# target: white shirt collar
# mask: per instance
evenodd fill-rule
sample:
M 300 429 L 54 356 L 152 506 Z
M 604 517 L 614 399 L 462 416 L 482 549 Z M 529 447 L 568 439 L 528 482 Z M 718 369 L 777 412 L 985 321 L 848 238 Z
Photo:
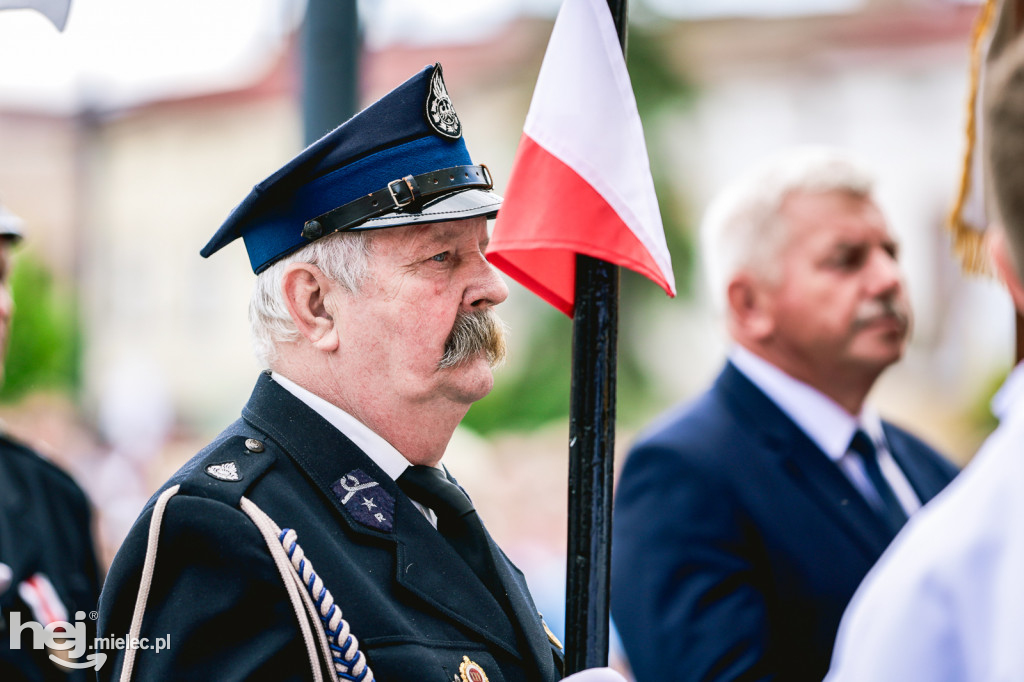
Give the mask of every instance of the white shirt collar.
M 347 437 L 379 466 L 387 474 L 393 479 L 397 479 L 409 465 L 408 460 L 388 442 L 350 414 L 325 400 L 278 373 L 272 371 L 271 378 L 321 416 Z
M 1014 412 L 1014 406 L 1024 399 L 1024 362 L 1020 362 L 1009 374 L 998 391 L 993 397 L 990 404 L 992 412 L 1001 422 Z
M 816 389 L 792 377 L 774 365 L 737 344 L 729 351 L 729 361 L 773 401 L 832 461 L 839 461 L 846 453 L 853 436 L 858 427 L 862 427 L 877 445 L 884 443 L 881 419 L 875 410 L 866 406 L 857 418 L 851 415 L 834 401 Z

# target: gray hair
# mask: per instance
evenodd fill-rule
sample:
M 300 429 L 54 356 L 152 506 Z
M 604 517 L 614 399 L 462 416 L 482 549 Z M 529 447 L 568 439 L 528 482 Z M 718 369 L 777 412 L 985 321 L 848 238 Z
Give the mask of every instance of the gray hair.
M 701 228 L 701 252 L 713 302 L 719 311 L 726 311 L 726 293 L 729 282 L 740 270 L 749 269 L 768 279 L 778 276 L 777 259 L 788 238 L 788 229 L 778 213 L 786 197 L 794 192 L 819 193 L 838 191 L 870 197 L 874 182 L 872 174 L 858 163 L 838 150 L 823 147 L 802 147 L 773 158 L 749 171 L 717 195 L 705 213 Z
M 249 307 L 250 337 L 253 349 L 258 361 L 265 367 L 269 367 L 276 358 L 278 345 L 298 339 L 298 332 L 290 315 L 282 291 L 282 279 L 284 271 L 290 263 L 307 263 L 316 265 L 330 278 L 351 292 L 358 292 L 368 276 L 373 237 L 369 229 L 350 232 L 338 232 L 315 241 L 272 265 L 257 276 Z
M 988 165 L 989 199 L 994 205 L 996 216 L 1003 227 L 1009 244 L 1013 263 L 1018 273 L 1024 272 L 1024 177 L 1024 39 L 1018 39 L 1006 47 L 989 69 L 984 101 L 985 107 L 985 124 L 984 149 Z

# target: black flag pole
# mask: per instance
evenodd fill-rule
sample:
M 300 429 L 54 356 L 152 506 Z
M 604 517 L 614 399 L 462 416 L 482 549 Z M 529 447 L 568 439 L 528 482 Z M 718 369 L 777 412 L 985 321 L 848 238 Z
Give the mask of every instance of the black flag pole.
M 566 634 L 566 674 L 608 665 L 612 500 L 614 449 L 619 279 L 619 268 L 608 262 L 577 254 L 576 262 L 569 442 Z M 627 0 L 607 0 L 624 54 L 626 47 Z

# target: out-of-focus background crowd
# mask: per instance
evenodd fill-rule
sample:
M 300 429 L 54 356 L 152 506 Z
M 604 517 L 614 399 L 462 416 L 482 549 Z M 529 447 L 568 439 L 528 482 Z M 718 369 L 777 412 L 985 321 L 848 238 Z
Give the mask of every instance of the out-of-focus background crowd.
M 101 560 L 107 564 L 144 502 L 163 480 L 238 415 L 259 369 L 249 350 L 246 305 L 254 279 L 240 244 L 210 262 L 197 251 L 252 185 L 291 158 L 302 146 L 298 35 L 306 7 L 300 0 L 149 0 L 75 0 L 63 34 L 34 12 L 3 12 L 0 21 L 0 201 L 25 221 L 26 240 L 17 250 L 13 280 L 15 315 L 0 414 L 11 431 L 49 455 L 74 475 L 96 504 Z M 872 396 L 881 411 L 965 464 L 994 425 L 987 400 L 1014 361 L 1014 314 L 1001 286 L 986 277 L 966 277 L 951 249 L 945 224 L 960 182 L 967 109 L 969 36 L 980 5 L 949 0 L 632 0 L 628 58 L 680 293 L 673 301 L 640 277 L 623 271 L 619 351 L 617 451 L 656 414 L 703 389 L 719 371 L 726 347 L 695 254 L 697 226 L 711 194 L 753 160 L 802 142 L 843 146 L 867 161 L 879 178 L 879 198 L 898 238 L 916 318 L 909 354 L 883 377 Z M 510 280 L 511 297 L 499 310 L 511 327 L 511 353 L 491 395 L 473 407 L 454 438 L 446 462 L 471 492 L 497 541 L 526 572 L 548 621 L 557 629 L 564 582 L 570 341 L 571 321 Z M 476 160 L 488 164 L 500 194 L 508 175 L 558 3 L 554 0 L 436 3 L 361 1 L 360 106 L 366 105 L 423 66 L 439 61 Z

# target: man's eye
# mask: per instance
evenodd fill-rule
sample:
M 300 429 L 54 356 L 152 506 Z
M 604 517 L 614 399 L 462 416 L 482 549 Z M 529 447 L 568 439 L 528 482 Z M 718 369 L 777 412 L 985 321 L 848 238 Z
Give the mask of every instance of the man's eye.
M 444 262 L 448 260 L 449 256 L 449 252 L 442 252 L 431 257 L 430 260 L 437 262 Z
M 830 261 L 832 267 L 849 270 L 858 268 L 863 263 L 864 257 L 863 251 L 859 249 L 843 249 L 834 254 Z

